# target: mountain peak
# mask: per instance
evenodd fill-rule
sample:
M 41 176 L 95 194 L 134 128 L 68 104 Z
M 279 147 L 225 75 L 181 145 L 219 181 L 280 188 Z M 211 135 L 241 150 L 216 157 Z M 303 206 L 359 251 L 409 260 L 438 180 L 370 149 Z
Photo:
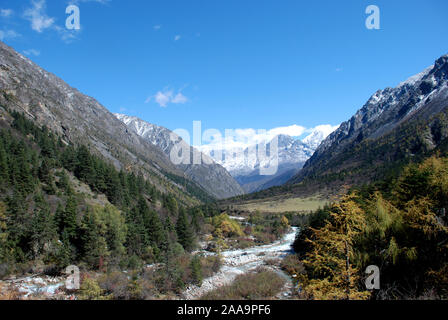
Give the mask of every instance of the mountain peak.
M 400 87 L 408 85 L 411 86 L 415 84 L 417 82 L 421 80 L 426 76 L 433 70 L 435 66 L 433 65 L 431 65 L 421 72 L 408 78 L 408 79 L 403 82 L 402 82 L 396 87 Z
M 374 93 L 363 107 L 353 116 L 325 139 L 305 165 L 303 170 L 291 182 L 298 182 L 311 175 L 316 175 L 320 173 L 337 171 L 339 167 L 347 169 L 350 161 L 354 162 L 354 156 L 349 159 L 342 159 L 342 155 L 368 139 L 370 145 L 375 141 L 381 141 L 382 137 L 392 135 L 405 126 L 410 123 L 429 121 L 442 112 L 447 108 L 448 88 L 448 55 L 445 55 L 436 60 L 434 65 L 411 77 L 394 88 L 385 88 Z M 437 145 L 437 141 L 431 141 L 443 135 L 433 136 L 430 132 L 424 140 L 429 142 L 428 149 Z M 413 150 L 415 151 L 422 146 L 416 142 L 416 145 L 410 146 L 407 151 L 394 152 L 389 158 Z M 381 153 L 372 155 L 380 163 L 384 155 Z M 358 162 L 349 164 L 353 166 L 363 162 L 358 160 Z M 390 142 L 390 149 L 393 149 L 393 143 Z M 360 153 L 359 158 L 364 157 Z M 395 145 L 400 145 L 400 143 L 396 142 Z
M 440 57 L 440 58 L 436 60 L 435 64 L 435 68 L 437 68 L 438 69 L 443 67 L 443 66 L 448 64 L 448 54 L 446 54 Z
M 240 186 L 222 166 L 216 163 L 207 156 L 208 163 L 194 164 L 180 164 L 176 166 L 187 176 L 200 185 L 211 194 L 220 199 L 235 196 L 244 193 Z M 129 116 L 122 114 L 115 113 L 114 115 L 128 127 L 132 131 L 161 150 L 169 159 L 171 151 L 174 146 L 174 142 L 171 139 L 173 132 L 166 128 L 153 124 L 134 116 Z M 183 141 L 180 141 L 186 148 L 190 150 L 190 154 L 200 152 Z

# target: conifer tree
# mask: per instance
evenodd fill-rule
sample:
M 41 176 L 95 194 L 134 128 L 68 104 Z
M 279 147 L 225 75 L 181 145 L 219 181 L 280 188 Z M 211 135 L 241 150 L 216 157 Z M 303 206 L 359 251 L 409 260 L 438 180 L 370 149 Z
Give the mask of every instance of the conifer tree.
M 102 230 L 104 227 L 98 217 L 95 211 L 90 211 L 84 215 L 81 228 L 82 232 L 83 257 L 86 262 L 93 268 L 102 268 L 105 260 L 110 254 L 107 247 L 107 243 L 105 238 L 103 237 Z
M 31 228 L 30 228 L 32 217 L 30 217 L 26 210 L 26 205 L 25 200 L 23 196 L 20 192 L 15 192 L 13 196 L 8 199 L 7 206 L 8 209 L 6 214 L 7 216 L 7 228 L 9 232 L 9 242 L 11 247 L 15 248 L 15 252 L 22 252 L 28 250 L 29 243 L 27 238 Z
M 9 181 L 9 170 L 7 156 L 4 145 L 3 141 L 4 140 L 0 138 L 0 186 L 5 185 L 7 185 Z
M 89 151 L 86 146 L 83 145 L 78 148 L 76 158 L 77 156 L 77 165 L 75 171 L 75 175 L 81 180 L 86 183 L 90 185 L 94 182 L 95 174 L 94 168 L 94 164 Z
M 340 202 L 334 205 L 331 212 L 331 218 L 322 229 L 313 229 L 313 236 L 308 240 L 312 245 L 311 251 L 307 254 L 304 263 L 310 273 L 311 279 L 303 277 L 304 290 L 315 299 L 319 300 L 324 299 L 364 299 L 368 298 L 369 292 L 363 291 L 359 291 L 359 274 L 357 269 L 351 261 L 355 255 L 354 245 L 356 237 L 362 232 L 365 225 L 365 217 L 362 211 L 353 200 L 354 195 L 344 196 Z
M 193 249 L 194 245 L 194 237 L 185 212 L 185 209 L 182 208 L 179 212 L 178 221 L 177 219 L 176 229 L 178 240 L 178 241 L 186 251 L 190 251 Z
M 190 265 L 192 279 L 194 284 L 198 286 L 201 286 L 203 277 L 202 276 L 202 271 L 200 258 L 196 255 L 192 258 Z
M 34 211 L 33 217 L 31 223 L 31 245 L 33 249 L 35 257 L 36 256 L 47 251 L 46 248 L 51 242 L 57 238 L 57 232 L 53 216 L 50 212 L 48 205 L 41 194 L 37 194 L 35 198 L 36 208 Z
M 127 213 L 126 218 L 126 223 L 128 227 L 126 242 L 126 246 L 130 255 L 136 255 L 140 257 L 142 256 L 145 250 L 145 247 L 149 245 L 149 240 L 148 233 L 145 226 L 145 222 L 140 210 L 139 206 L 136 206 Z
M 5 203 L 4 202 L 0 202 L 0 261 L 4 261 L 6 257 L 8 249 L 7 248 L 8 233 L 7 224 L 7 208 Z
M 78 230 L 77 209 L 78 204 L 74 195 L 70 195 L 67 200 L 66 205 L 64 210 L 62 210 L 62 207 L 58 207 L 56 215 L 56 220 L 59 230 L 60 235 L 65 233 L 71 243 L 76 242 Z

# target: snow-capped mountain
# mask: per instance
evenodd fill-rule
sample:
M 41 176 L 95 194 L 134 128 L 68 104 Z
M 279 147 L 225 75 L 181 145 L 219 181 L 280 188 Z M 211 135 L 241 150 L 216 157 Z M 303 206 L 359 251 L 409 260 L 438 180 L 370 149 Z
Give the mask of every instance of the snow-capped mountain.
M 177 164 L 176 166 L 186 174 L 191 179 L 200 185 L 209 193 L 219 199 L 231 197 L 243 194 L 244 191 L 231 175 L 221 166 L 195 148 L 193 148 L 189 145 L 177 135 L 170 130 L 166 128 L 149 123 L 136 117 L 129 116 L 122 114 L 115 114 L 115 116 L 125 124 L 131 130 L 158 148 L 169 157 L 175 144 L 181 149 L 190 150 L 190 161 L 194 154 L 199 154 L 202 159 L 201 164 L 193 164 L 193 160 L 188 164 Z M 173 136 L 176 140 L 176 142 L 171 141 Z
M 220 150 L 216 146 L 204 145 L 198 148 L 203 152 L 212 157 L 215 161 L 223 166 L 240 184 L 246 192 L 253 192 L 284 183 L 297 173 L 311 156 L 319 145 L 337 126 L 325 125 L 321 125 L 311 130 L 307 136 L 302 140 L 285 134 L 279 134 L 269 140 L 261 141 L 256 145 L 252 145 L 248 147 L 236 147 L 231 143 L 223 143 Z M 269 150 L 276 145 L 278 157 L 270 156 Z M 264 174 L 261 168 L 266 168 Z M 262 147 L 265 143 L 266 147 Z
M 202 197 L 205 192 L 200 192 L 200 186 L 187 177 L 183 172 L 167 160 L 166 155 L 153 145 L 149 143 L 130 130 L 105 107 L 92 97 L 86 95 L 72 87 L 59 77 L 45 70 L 1 41 L 0 42 L 0 119 L 3 115 L 4 108 L 24 114 L 38 126 L 45 126 L 53 132 L 59 135 L 62 141 L 76 145 L 86 145 L 93 154 L 99 155 L 118 169 L 140 173 L 161 192 L 166 192 L 168 188 L 179 197 L 178 199 L 187 203 L 192 203 L 194 197 L 198 196 Z M 177 182 L 188 178 L 183 186 Z
M 324 139 L 338 128 L 337 126 L 325 125 L 320 125 L 313 129 L 311 133 L 302 140 L 302 142 L 310 148 L 314 150 L 318 148 L 321 143 Z
M 396 163 L 406 163 L 407 159 L 423 154 L 438 147 L 448 135 L 446 116 L 448 105 L 448 54 L 436 60 L 435 64 L 427 68 L 418 74 L 411 77 L 394 88 L 387 88 L 377 91 L 353 117 L 344 123 L 323 141 L 298 175 L 292 179 L 291 183 L 299 182 L 307 177 L 314 176 L 345 177 L 355 183 L 368 181 L 377 178 L 383 167 L 389 167 Z M 344 170 L 344 174 L 339 173 Z

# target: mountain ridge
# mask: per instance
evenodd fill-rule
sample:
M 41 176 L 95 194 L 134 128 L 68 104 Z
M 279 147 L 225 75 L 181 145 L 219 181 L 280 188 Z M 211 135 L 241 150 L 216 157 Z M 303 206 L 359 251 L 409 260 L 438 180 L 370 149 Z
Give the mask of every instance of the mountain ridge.
M 207 193 L 194 182 L 189 180 L 182 171 L 172 165 L 165 155 L 154 146 L 132 132 L 108 110 L 93 98 L 83 94 L 52 73 L 46 71 L 39 66 L 10 47 L 0 41 L 0 104 L 12 110 L 24 113 L 35 122 L 46 126 L 66 140 L 74 143 L 88 145 L 92 150 L 112 163 L 118 169 L 131 170 L 142 174 L 149 179 L 163 192 L 172 191 L 176 193 L 187 202 L 191 202 L 191 196 L 185 196 L 190 190 L 197 195 Z
M 200 149 L 210 155 L 217 153 L 222 155 L 221 159 L 214 159 L 220 164 L 237 180 L 246 192 L 254 192 L 280 185 L 286 182 L 300 170 L 305 162 L 311 157 L 315 149 L 327 135 L 337 128 L 337 126 L 325 125 L 314 127 L 305 138 L 301 139 L 285 134 L 278 134 L 266 141 L 266 150 L 270 150 L 270 144 L 277 145 L 278 151 L 278 167 L 276 172 L 272 175 L 261 175 L 260 168 L 261 165 L 267 166 L 268 165 L 275 166 L 275 159 L 271 159 L 266 163 L 261 164 L 257 151 L 257 145 L 253 145 L 245 148 L 226 148 L 226 144 L 222 150 L 217 150 L 216 146 L 204 145 Z M 234 153 L 234 156 L 226 157 Z M 273 139 L 278 139 L 275 143 Z M 258 144 L 259 147 L 263 142 Z
M 373 94 L 362 108 L 358 110 L 354 116 L 342 123 L 340 127 L 323 141 L 312 156 L 305 164 L 303 170 L 290 180 L 289 184 L 297 183 L 313 177 L 335 174 L 342 172 L 349 175 L 348 170 L 358 168 L 362 165 L 367 166 L 367 161 L 373 162 L 380 162 L 384 165 L 389 162 L 393 163 L 436 148 L 448 135 L 444 123 L 438 137 L 424 137 L 431 134 L 445 117 L 444 113 L 448 106 L 448 55 L 443 55 L 431 66 L 402 82 L 396 87 L 379 90 Z M 361 153 L 370 147 L 383 147 L 383 153 L 375 155 L 367 152 L 363 155 Z M 410 131 L 412 126 L 418 126 L 420 131 L 414 133 L 415 137 L 399 135 L 401 132 Z M 381 144 L 381 139 L 391 139 L 388 146 Z M 352 158 L 347 160 L 349 153 Z M 367 153 L 371 159 L 367 160 Z M 405 137 L 409 140 L 405 143 Z M 442 118 L 439 122 L 438 117 Z
M 180 164 L 175 165 L 191 179 L 196 182 L 214 196 L 219 199 L 227 198 L 243 194 L 244 190 L 240 186 L 227 171 L 224 167 L 216 163 L 212 159 L 193 147 L 189 145 L 176 134 L 168 129 L 148 122 L 134 116 L 128 116 L 123 114 L 115 113 L 114 115 L 121 121 L 126 124 L 129 128 L 143 138 L 159 148 L 168 158 L 175 144 L 172 140 L 173 136 L 176 140 L 176 144 L 184 144 L 185 148 L 190 150 L 190 154 L 199 153 L 202 159 L 201 164 L 193 164 L 192 160 L 189 164 Z

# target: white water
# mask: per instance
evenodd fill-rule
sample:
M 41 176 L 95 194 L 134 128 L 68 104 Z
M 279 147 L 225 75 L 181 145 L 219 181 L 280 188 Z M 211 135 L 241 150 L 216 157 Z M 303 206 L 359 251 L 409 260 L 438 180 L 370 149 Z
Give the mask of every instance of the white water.
M 294 241 L 297 230 L 294 226 L 289 233 L 284 236 L 282 240 L 277 241 L 272 244 L 244 249 L 234 250 L 222 252 L 221 254 L 223 258 L 223 265 L 219 271 L 211 277 L 203 280 L 201 287 L 193 286 L 188 288 L 183 294 L 183 299 L 196 299 L 208 292 L 217 288 L 231 283 L 238 275 L 246 273 L 264 264 L 266 260 L 273 259 L 279 259 L 287 255 L 292 253 L 291 245 Z

